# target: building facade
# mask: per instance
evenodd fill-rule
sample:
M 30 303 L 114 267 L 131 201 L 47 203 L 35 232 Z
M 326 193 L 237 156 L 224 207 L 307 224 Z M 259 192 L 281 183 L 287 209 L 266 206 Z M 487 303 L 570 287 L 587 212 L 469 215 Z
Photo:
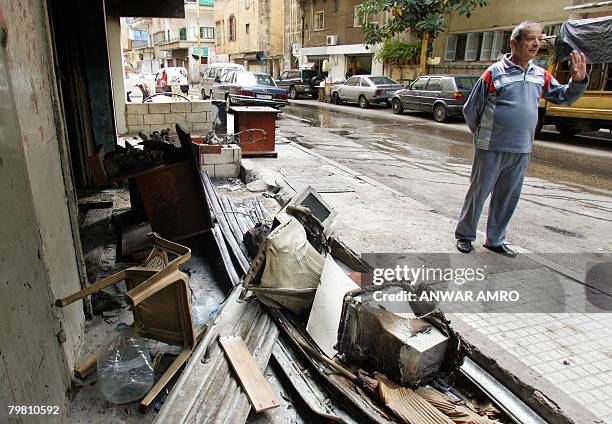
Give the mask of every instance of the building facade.
M 385 15 L 365 16 L 360 13 L 361 0 L 355 0 L 337 1 L 307 0 L 301 2 L 302 24 L 301 33 L 300 66 L 311 66 L 328 71 L 333 82 L 344 80 L 348 74 L 382 74 L 383 68 L 381 62 L 376 59 L 376 54 L 380 46 L 365 46 L 364 41 L 364 35 L 361 28 L 364 22 L 383 22 Z
M 214 14 L 216 62 L 229 62 L 241 64 L 251 71 L 268 73 L 274 77 L 278 76 L 285 66 L 285 5 L 283 0 L 217 0 L 215 3 Z
M 531 20 L 543 24 L 545 35 L 552 36 L 558 34 L 561 23 L 567 20 L 570 14 L 565 8 L 572 5 L 572 0 L 544 0 L 536 2 L 528 0 L 490 0 L 488 6 L 474 10 L 469 18 L 453 14 L 448 16 L 446 20 L 446 31 L 441 33 L 433 43 L 431 56 L 440 60 L 439 65 L 429 66 L 429 73 L 444 73 L 481 75 L 485 69 L 499 58 L 501 54 L 510 52 L 510 36 L 512 29 L 522 21 Z M 546 49 L 552 46 L 548 43 L 544 42 L 541 48 Z
M 126 23 L 130 47 L 126 55 L 126 64 L 130 65 L 135 71 L 147 73 L 155 73 L 162 67 L 169 67 L 174 66 L 183 67 L 187 70 L 190 82 L 198 82 L 198 67 L 202 71 L 215 55 L 214 47 L 215 31 L 213 22 L 214 10 L 213 0 L 199 0 L 199 10 L 195 1 L 185 1 L 185 19 L 157 18 L 127 18 Z

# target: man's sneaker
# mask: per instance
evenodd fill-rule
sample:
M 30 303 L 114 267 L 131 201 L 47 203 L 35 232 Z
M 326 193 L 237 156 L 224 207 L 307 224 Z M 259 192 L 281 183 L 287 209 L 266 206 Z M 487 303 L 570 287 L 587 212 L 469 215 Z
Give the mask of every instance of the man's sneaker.
M 517 256 L 517 253 L 511 249 L 505 244 L 502 244 L 498 246 L 490 246 L 486 244 L 482 246 L 496 253 L 509 257 L 513 258 Z
M 473 250 L 472 241 L 468 239 L 458 239 L 457 242 L 457 248 L 460 252 L 464 253 L 468 253 L 472 251 Z

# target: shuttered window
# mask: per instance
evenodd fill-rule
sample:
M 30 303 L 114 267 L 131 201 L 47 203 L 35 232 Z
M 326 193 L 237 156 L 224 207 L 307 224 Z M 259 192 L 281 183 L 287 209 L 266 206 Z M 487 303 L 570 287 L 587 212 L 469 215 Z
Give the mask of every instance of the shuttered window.
M 447 34 L 445 51 L 444 58 L 445 61 L 455 61 L 455 53 L 456 49 L 457 39 L 456 35 L 448 35 Z
M 503 46 L 504 40 L 504 31 L 495 31 L 494 34 L 490 59 L 495 61 L 500 53 Z
M 467 42 L 465 52 L 464 61 L 475 61 L 477 58 L 478 51 L 479 33 L 467 33 Z
M 494 32 L 483 32 L 483 40 L 481 49 L 480 54 L 480 61 L 489 61 L 491 58 L 491 52 L 493 44 L 493 40 Z

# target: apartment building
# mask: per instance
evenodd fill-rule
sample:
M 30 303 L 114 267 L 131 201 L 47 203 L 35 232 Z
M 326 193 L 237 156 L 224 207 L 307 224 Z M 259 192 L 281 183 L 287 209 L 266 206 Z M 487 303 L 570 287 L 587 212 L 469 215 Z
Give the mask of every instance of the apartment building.
M 300 66 L 313 66 L 320 69 L 325 67 L 333 81 L 340 81 L 344 79 L 347 73 L 382 74 L 382 63 L 376 59 L 376 53 L 380 46 L 364 46 L 364 35 L 361 28 L 364 22 L 378 22 L 383 23 L 384 16 L 365 16 L 360 13 L 361 0 L 332 1 L 314 0 L 301 1 L 302 25 L 300 60 Z
M 243 64 L 249 71 L 264 72 L 276 77 L 284 70 L 286 40 L 285 35 L 285 7 L 284 0 L 216 0 L 214 9 L 215 43 L 216 56 L 214 61 L 221 62 L 230 62 Z
M 529 0 L 490 0 L 488 6 L 476 9 L 469 18 L 453 14 L 448 16 L 446 22 L 446 31 L 440 33 L 439 37 L 433 42 L 433 49 L 432 56 L 440 58 L 440 64 L 429 67 L 429 73 L 444 73 L 481 75 L 484 69 L 497 60 L 501 54 L 510 52 L 510 35 L 513 28 L 522 21 L 529 20 L 541 23 L 544 27 L 545 34 L 550 36 L 558 34 L 561 23 L 568 19 L 570 13 L 564 8 L 572 5 L 572 0 L 543 0 L 536 2 Z M 550 44 L 544 43 L 542 49 L 551 48 Z

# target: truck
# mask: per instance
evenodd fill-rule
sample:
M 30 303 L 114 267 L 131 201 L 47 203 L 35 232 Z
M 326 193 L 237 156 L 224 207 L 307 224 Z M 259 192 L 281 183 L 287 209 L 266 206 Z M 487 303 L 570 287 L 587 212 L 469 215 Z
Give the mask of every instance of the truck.
M 612 130 L 612 42 L 609 37 L 612 32 L 612 16 L 567 21 L 562 26 L 559 34 L 553 41 L 553 49 L 542 49 L 543 55 L 536 57 L 536 63 L 549 71 L 562 85 L 569 81 L 571 74 L 569 54 L 574 49 L 584 52 L 587 57 L 587 71 L 589 78 L 587 90 L 583 96 L 571 106 L 557 105 L 544 99 L 540 101 L 538 125 L 536 131 L 536 137 L 544 125 L 554 125 L 562 135 L 571 136 L 575 135 L 582 131 L 597 131 L 601 129 Z

